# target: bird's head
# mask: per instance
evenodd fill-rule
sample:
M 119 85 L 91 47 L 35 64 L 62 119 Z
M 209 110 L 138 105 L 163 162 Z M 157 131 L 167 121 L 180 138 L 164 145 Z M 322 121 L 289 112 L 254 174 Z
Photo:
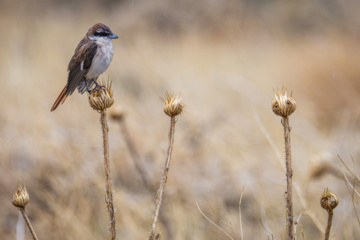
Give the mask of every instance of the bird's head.
M 96 24 L 89 29 L 87 35 L 90 40 L 97 41 L 106 41 L 119 38 L 118 37 L 118 36 L 113 33 L 108 26 L 107 26 L 103 24 L 100 23 Z

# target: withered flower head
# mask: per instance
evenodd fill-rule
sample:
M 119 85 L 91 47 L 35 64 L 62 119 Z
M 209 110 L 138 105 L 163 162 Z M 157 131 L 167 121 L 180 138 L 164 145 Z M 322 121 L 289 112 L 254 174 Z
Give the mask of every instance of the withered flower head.
M 16 207 L 21 208 L 25 208 L 25 207 L 29 201 L 29 195 L 27 191 L 25 185 L 24 187 L 20 187 L 22 186 L 18 184 L 14 193 L 13 196 L 12 204 Z
M 89 95 L 89 103 L 92 108 L 97 111 L 100 112 L 112 106 L 114 102 L 113 95 L 112 85 L 112 81 L 108 80 L 105 85 L 105 89 L 101 89 L 98 91 L 92 91 Z M 98 84 L 102 86 L 103 86 L 104 82 L 103 81 Z
M 286 88 L 285 90 L 284 87 L 280 90 L 278 89 L 272 102 L 272 109 L 275 114 L 282 117 L 287 117 L 291 115 L 296 109 L 296 103 L 294 99 L 292 97 L 292 92 L 289 97 Z
M 339 201 L 335 194 L 328 190 L 328 188 L 327 187 L 324 191 L 324 192 L 322 195 L 320 203 L 321 205 L 326 211 L 331 212 L 336 208 L 339 203 Z
M 171 117 L 181 114 L 183 109 L 185 106 L 181 101 L 181 95 L 180 93 L 176 95 L 166 92 L 165 95 L 165 99 L 166 100 L 162 99 L 164 103 L 164 111 L 167 115 Z

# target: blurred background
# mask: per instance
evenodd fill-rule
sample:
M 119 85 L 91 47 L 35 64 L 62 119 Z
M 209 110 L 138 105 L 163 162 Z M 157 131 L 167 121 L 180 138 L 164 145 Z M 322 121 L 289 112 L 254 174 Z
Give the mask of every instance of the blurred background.
M 297 236 L 301 239 L 322 239 L 328 213 L 320 207 L 320 198 L 326 186 L 338 196 L 340 203 L 335 211 L 331 239 L 360 239 L 360 230 L 352 202 L 352 191 L 346 187 L 338 154 L 354 172 L 359 168 L 360 146 L 359 106 L 360 98 L 360 2 L 353 0 L 337 1 L 333 0 L 303 1 L 203 0 L 145 1 L 137 0 L 73 1 L 41 0 L 21 1 L 0 1 L 0 102 L 0 239 L 16 239 L 17 229 L 23 229 L 18 210 L 10 204 L 16 182 L 25 184 L 31 196 L 26 210 L 40 239 L 108 239 L 108 216 L 105 203 L 102 139 L 98 113 L 89 107 L 86 95 L 74 94 L 53 113 L 50 108 L 67 81 L 67 65 L 78 43 L 93 24 L 100 22 L 108 25 L 120 38 L 114 41 L 114 59 L 109 68 L 100 78 L 113 80 L 115 105 L 109 110 L 110 150 L 118 239 L 147 239 L 152 220 L 156 191 L 160 181 L 168 143 L 169 117 L 164 114 L 162 100 L 166 91 L 182 94 L 187 109 L 177 120 L 173 155 L 158 226 L 162 239 L 190 240 L 229 239 L 226 235 L 204 218 L 196 206 L 197 201 L 202 211 L 235 239 L 240 239 L 239 200 L 244 188 L 241 210 L 244 239 L 267 239 L 269 231 L 278 239 L 285 239 L 285 189 L 283 129 L 279 118 L 271 112 L 273 90 L 285 86 L 297 102 L 297 111 L 290 117 L 294 180 L 294 214 L 298 221 Z M 218 217 L 231 224 L 232 231 Z M 26 239 L 31 239 L 29 231 L 25 228 Z

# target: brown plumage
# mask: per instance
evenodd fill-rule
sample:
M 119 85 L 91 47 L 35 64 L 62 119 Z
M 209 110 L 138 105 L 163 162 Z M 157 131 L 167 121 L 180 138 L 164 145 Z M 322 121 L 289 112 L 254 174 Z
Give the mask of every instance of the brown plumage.
M 67 88 L 67 84 L 62 91 L 53 105 L 53 108 L 52 106 L 51 111 L 53 111 L 61 104 L 59 103 L 63 104 L 66 99 L 67 95 L 66 92 Z
M 55 102 L 50 111 L 54 111 L 60 104 L 63 104 L 67 97 L 73 93 L 77 88 L 79 93 L 83 94 L 86 91 L 91 91 L 91 87 L 96 83 L 98 76 L 104 72 L 112 61 L 113 52 L 112 39 L 119 38 L 111 32 L 110 28 L 103 24 L 99 23 L 90 28 L 85 36 L 76 47 L 74 54 L 69 63 L 68 68 L 68 78 L 67 83 Z

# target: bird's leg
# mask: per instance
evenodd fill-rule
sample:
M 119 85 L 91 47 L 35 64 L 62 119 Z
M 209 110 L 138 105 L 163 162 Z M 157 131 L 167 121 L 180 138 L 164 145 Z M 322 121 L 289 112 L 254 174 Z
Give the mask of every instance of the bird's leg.
M 84 80 L 85 84 L 86 90 L 90 95 L 91 90 L 92 91 L 89 86 L 88 83 L 87 79 Z
M 97 81 L 94 81 L 95 85 L 96 85 L 94 89 L 94 91 L 99 91 L 107 89 L 104 87 L 106 86 L 102 86 L 97 83 Z

